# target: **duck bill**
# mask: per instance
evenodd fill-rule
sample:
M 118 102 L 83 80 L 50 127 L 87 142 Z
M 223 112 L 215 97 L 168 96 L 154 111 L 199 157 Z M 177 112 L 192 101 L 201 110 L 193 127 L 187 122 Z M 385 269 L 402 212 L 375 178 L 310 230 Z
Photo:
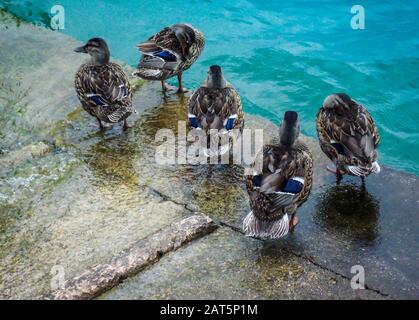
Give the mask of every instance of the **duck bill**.
M 87 53 L 86 47 L 85 46 L 81 46 L 81 47 L 76 48 L 75 47 L 74 52 L 81 53 Z

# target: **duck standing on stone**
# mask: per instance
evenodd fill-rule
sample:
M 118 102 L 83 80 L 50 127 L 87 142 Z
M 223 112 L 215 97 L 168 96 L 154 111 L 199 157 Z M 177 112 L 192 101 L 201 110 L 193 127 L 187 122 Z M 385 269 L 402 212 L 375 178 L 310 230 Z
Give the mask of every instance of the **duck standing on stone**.
M 300 129 L 297 112 L 292 111 L 286 111 L 280 129 L 279 141 L 274 141 L 264 147 L 250 167 L 251 174 L 246 176 L 246 184 L 252 211 L 244 218 L 243 228 L 247 236 L 264 239 L 276 239 L 286 236 L 297 224 L 296 210 L 308 197 L 312 186 L 313 164 L 311 153 L 305 144 L 298 140 Z
M 191 129 L 203 129 L 207 136 L 207 140 L 204 147 L 204 154 L 208 157 L 225 154 L 230 148 L 232 136 L 222 140 L 222 135 L 239 134 L 242 132 L 244 124 L 244 116 L 240 96 L 234 87 L 226 81 L 223 75 L 221 67 L 217 65 L 209 67 L 207 79 L 204 84 L 193 93 L 189 101 L 188 114 L 189 125 Z M 220 146 L 220 152 L 218 152 L 218 146 L 221 138 L 221 143 L 228 142 Z M 210 146 L 215 146 L 217 150 L 212 150 Z M 216 130 L 217 134 L 212 133 L 210 130 Z M 216 140 L 211 145 L 211 139 Z M 231 130 L 237 129 L 236 133 Z
M 336 174 L 338 184 L 343 175 L 347 174 L 361 177 L 364 183 L 364 177 L 372 173 L 380 173 L 380 167 L 377 161 L 378 155 L 377 150 L 380 140 L 378 129 L 369 112 L 361 105 L 346 94 L 342 93 L 337 93 L 327 97 L 317 114 L 316 125 L 320 145 L 322 150 L 333 162 L 335 166 L 334 168 L 328 167 L 328 170 Z
M 197 59 L 203 50 L 205 42 L 203 33 L 196 29 L 192 25 L 186 24 L 177 24 L 165 28 L 149 38 L 148 40 L 139 44 L 138 47 L 142 55 L 137 68 L 132 74 L 147 80 L 152 80 L 161 81 L 164 93 L 168 88 L 166 80 L 176 75 L 179 83 L 178 94 L 185 91 L 182 85 L 182 73 L 189 68 Z
M 121 67 L 117 64 L 110 61 L 110 52 L 107 43 L 102 38 L 92 38 L 85 45 L 75 49 L 74 51 L 80 53 L 86 53 L 91 56 L 91 60 L 80 67 L 75 78 L 75 85 L 78 97 L 82 104 L 84 110 L 97 119 L 101 129 L 105 129 L 103 123 L 117 123 L 123 121 L 125 129 L 129 127 L 127 120 L 131 113 L 135 111 L 132 105 L 132 95 L 128 79 Z

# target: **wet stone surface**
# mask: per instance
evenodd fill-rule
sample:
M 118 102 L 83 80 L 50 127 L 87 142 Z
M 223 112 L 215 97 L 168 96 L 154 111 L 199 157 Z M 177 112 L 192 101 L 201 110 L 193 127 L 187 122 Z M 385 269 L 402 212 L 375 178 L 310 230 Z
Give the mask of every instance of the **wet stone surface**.
M 197 213 L 170 225 L 162 229 L 150 236 L 134 244 L 132 248 L 125 250 L 107 262 L 99 264 L 87 270 L 81 274 L 65 282 L 61 288 L 39 298 L 39 299 L 68 300 L 92 299 L 115 286 L 124 279 L 128 277 L 136 274 L 143 269 L 157 262 L 166 253 L 176 250 L 189 242 L 213 232 L 217 227 L 212 220 L 207 217 Z
M 367 290 L 352 290 L 347 280 L 296 256 L 286 250 L 273 248 L 269 244 L 248 238 L 227 228 L 221 228 L 214 233 L 162 258 L 158 264 L 136 276 L 123 282 L 120 286 L 101 296 L 101 299 L 314 299 L 340 299 L 344 298 L 363 299 L 384 299 L 380 294 Z
M 102 298 L 168 298 L 195 297 L 194 292 L 201 298 L 389 298 L 418 298 L 418 240 L 419 184 L 418 177 L 384 167 L 381 174 L 367 178 L 365 191 L 361 190 L 359 180 L 345 177 L 341 186 L 336 186 L 334 176 L 326 172 L 327 160 L 320 151 L 317 141 L 303 137 L 312 150 L 315 162 L 314 186 L 310 198 L 299 210 L 300 223 L 294 233 L 284 240 L 263 242 L 243 237 L 236 229 L 250 209 L 243 179 L 243 168 L 239 166 L 158 165 L 155 160 L 155 134 L 160 127 L 177 130 L 178 120 L 185 120 L 187 97 L 173 94 L 162 95 L 159 83 L 145 83 L 135 94 L 134 103 L 138 113 L 129 118 L 134 126 L 124 133 L 119 125 L 104 133 L 99 132 L 92 118 L 81 109 L 74 92 L 73 77 L 83 58 L 70 51 L 80 43 L 66 36 L 25 24 L 18 25 L 2 17 L 0 24 L 0 93 L 8 92 L 7 99 L 0 95 L 0 120 L 0 266 L 0 298 L 33 298 L 51 291 L 52 266 L 63 266 L 66 279 L 71 279 L 93 266 L 102 263 L 161 229 L 198 211 L 207 215 L 224 228 L 162 258 L 160 262 L 109 292 Z M 263 128 L 267 140 L 278 132 L 276 126 L 268 121 L 246 114 L 246 128 Z M 358 291 L 350 290 L 351 268 L 354 264 L 364 266 L 367 289 Z M 35 155 L 26 151 L 37 145 L 46 145 L 45 151 Z M 17 43 L 24 48 L 17 56 L 13 48 Z

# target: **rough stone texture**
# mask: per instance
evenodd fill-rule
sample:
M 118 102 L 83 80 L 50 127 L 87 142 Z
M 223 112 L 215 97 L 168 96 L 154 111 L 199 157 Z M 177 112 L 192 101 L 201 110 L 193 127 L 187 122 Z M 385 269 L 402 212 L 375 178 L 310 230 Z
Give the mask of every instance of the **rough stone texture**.
M 342 277 L 302 259 L 286 249 L 275 250 L 268 243 L 244 237 L 240 234 L 227 228 L 223 227 L 206 237 L 198 240 L 162 258 L 159 263 L 132 278 L 126 280 L 117 287 L 100 297 L 100 299 L 252 299 L 385 299 L 386 297 L 369 290 L 353 290 L 350 285 L 350 280 Z
M 59 299 L 63 300 L 74 299 L 89 299 L 94 298 L 100 294 L 116 285 L 124 279 L 137 273 L 142 269 L 158 261 L 164 254 L 177 249 L 183 245 L 195 239 L 210 233 L 216 229 L 216 225 L 208 217 L 197 214 L 184 219 L 165 228 L 147 238 L 140 241 L 132 248 L 123 252 L 119 255 L 115 257 L 108 263 L 97 265 L 70 280 L 65 282 L 64 288 L 39 298 L 42 299 Z
M 0 166 L 18 166 L 21 162 L 35 158 L 43 155 L 50 151 L 51 148 L 43 142 L 39 142 L 37 143 L 25 146 L 21 149 L 10 152 L 7 156 L 0 158 Z

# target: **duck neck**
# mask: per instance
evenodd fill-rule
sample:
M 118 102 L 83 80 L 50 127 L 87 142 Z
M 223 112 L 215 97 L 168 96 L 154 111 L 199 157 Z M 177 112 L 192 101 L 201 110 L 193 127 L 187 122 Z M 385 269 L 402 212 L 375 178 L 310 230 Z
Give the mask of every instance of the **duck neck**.
M 289 148 L 293 147 L 298 137 L 298 133 L 297 129 L 293 127 L 288 127 L 286 126 L 281 128 L 280 137 L 280 145 L 284 147 Z
M 91 58 L 92 64 L 94 64 L 96 66 L 100 66 L 108 64 L 110 61 L 110 55 L 108 51 L 106 51 L 106 52 L 92 56 L 92 60 Z
M 281 136 L 279 144 L 281 144 L 279 145 L 285 148 L 292 148 L 294 146 L 295 142 L 290 143 L 289 141 L 284 141 L 282 138 Z
M 208 77 L 207 84 L 208 87 L 214 89 L 221 89 L 225 87 L 226 86 L 226 82 L 223 76 L 221 75 L 215 75 L 217 76 L 212 76 Z

